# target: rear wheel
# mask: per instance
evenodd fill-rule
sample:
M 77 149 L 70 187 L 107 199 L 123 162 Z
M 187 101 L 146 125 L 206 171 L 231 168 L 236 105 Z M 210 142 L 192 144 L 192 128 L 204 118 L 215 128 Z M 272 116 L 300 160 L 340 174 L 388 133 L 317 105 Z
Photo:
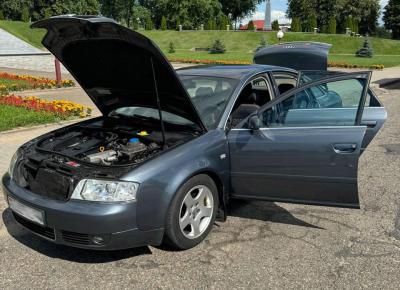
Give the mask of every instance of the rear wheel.
M 178 191 L 174 198 L 168 211 L 166 229 L 166 239 L 169 244 L 178 249 L 188 249 L 193 247 L 202 242 L 211 230 L 215 220 L 218 207 L 218 193 L 217 188 L 213 180 L 208 175 L 198 175 L 187 181 Z

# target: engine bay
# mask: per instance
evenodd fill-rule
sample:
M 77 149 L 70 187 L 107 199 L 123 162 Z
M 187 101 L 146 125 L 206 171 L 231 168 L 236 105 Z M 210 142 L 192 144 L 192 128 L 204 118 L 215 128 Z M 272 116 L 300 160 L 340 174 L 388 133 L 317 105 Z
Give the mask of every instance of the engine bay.
M 108 166 L 117 166 L 135 164 L 141 163 L 169 147 L 193 138 L 193 134 L 182 132 L 166 132 L 166 142 L 164 145 L 161 132 L 148 129 L 135 129 L 130 127 L 116 128 L 108 128 L 108 126 L 97 126 L 92 124 L 88 126 L 79 126 L 71 128 L 44 139 L 38 142 L 36 147 L 50 153 L 55 153 L 87 163 Z

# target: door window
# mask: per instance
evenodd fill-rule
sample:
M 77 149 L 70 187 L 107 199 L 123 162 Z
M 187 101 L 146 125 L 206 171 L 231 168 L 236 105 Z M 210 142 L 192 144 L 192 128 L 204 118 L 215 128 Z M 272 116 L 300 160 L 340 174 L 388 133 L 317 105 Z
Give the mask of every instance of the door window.
M 280 93 L 281 94 L 282 94 L 290 90 L 295 88 L 297 85 L 297 76 L 296 76 L 292 74 L 280 72 L 275 72 L 277 73 L 273 73 L 273 76 L 276 84 Z
M 303 127 L 326 126 L 354 126 L 358 108 L 364 89 L 366 82 L 364 79 L 348 79 L 316 85 L 303 90 L 289 97 L 272 107 L 263 112 L 261 116 L 261 122 L 266 127 Z

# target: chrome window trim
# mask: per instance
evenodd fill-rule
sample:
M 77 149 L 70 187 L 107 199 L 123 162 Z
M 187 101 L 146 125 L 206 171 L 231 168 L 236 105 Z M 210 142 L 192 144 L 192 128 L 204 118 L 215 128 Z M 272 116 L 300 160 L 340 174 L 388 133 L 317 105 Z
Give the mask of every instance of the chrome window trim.
M 298 129 L 302 130 L 307 129 L 343 129 L 348 128 L 346 129 L 352 128 L 350 129 L 361 128 L 367 128 L 367 126 L 361 126 L 363 125 L 358 126 L 322 126 L 302 127 L 288 127 L 270 128 L 264 127 L 258 129 L 262 131 L 271 130 L 289 130 Z M 232 129 L 229 131 L 253 131 L 252 129 L 242 128 L 238 128 L 236 129 Z

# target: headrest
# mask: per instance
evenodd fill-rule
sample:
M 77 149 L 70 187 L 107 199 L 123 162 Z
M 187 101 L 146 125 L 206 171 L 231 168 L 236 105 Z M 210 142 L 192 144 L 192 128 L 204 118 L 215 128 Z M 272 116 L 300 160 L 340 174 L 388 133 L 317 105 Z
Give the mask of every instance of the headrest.
M 214 93 L 213 89 L 210 87 L 199 87 L 196 91 L 195 96 L 198 97 L 212 96 Z

